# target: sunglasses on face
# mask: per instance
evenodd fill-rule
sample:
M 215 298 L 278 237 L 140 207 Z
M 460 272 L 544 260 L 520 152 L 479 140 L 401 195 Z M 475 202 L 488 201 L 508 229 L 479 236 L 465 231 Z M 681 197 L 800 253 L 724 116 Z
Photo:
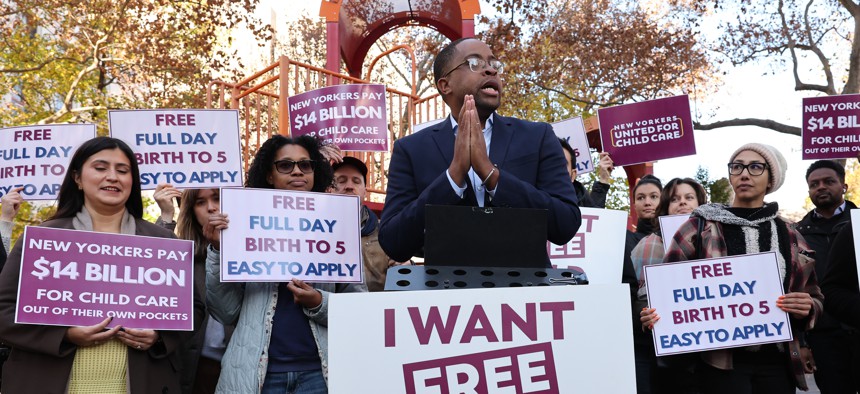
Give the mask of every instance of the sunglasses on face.
M 285 159 L 283 160 L 275 161 L 273 164 L 276 170 L 280 173 L 284 174 L 288 174 L 292 173 L 297 164 L 299 169 L 302 173 L 308 174 L 314 172 L 314 166 L 313 168 L 314 161 L 308 159 L 296 161 Z

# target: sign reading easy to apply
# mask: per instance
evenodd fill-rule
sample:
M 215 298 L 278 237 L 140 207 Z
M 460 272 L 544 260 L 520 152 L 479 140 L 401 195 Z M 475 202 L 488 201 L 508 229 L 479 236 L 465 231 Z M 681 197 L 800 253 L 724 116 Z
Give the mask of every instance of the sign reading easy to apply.
M 27 226 L 24 234 L 15 323 L 73 326 L 93 326 L 112 316 L 111 326 L 118 325 L 135 329 L 193 330 L 193 241 Z
M 291 135 L 295 137 L 306 135 L 317 137 L 328 143 L 333 143 L 345 151 L 388 151 L 388 126 L 384 85 L 372 84 L 349 84 L 325 87 L 289 97 Z
M 586 174 L 594 171 L 593 163 L 583 122 L 580 117 L 573 118 L 552 124 L 556 136 L 567 141 L 571 146 L 574 151 L 574 157 L 571 158 L 577 168 L 578 175 Z
M 229 215 L 229 227 L 221 232 L 221 281 L 260 282 L 283 282 L 296 278 L 310 282 L 363 282 L 359 216 L 360 202 L 357 196 L 267 189 L 246 189 L 222 189 L 220 199 L 221 211 Z
M 769 343 L 791 341 L 792 337 L 788 314 L 776 307 L 776 300 L 784 293 L 775 251 L 765 253 L 645 266 L 645 277 L 650 305 L 662 318 L 654 325 L 653 332 L 656 352 L 658 356 Z
M 243 185 L 238 115 L 238 110 L 203 110 L 197 109 L 177 110 L 113 110 L 108 112 L 111 136 L 125 141 L 134 151 L 140 168 L 141 186 L 143 190 L 155 189 L 159 183 L 168 183 L 179 189 L 196 188 L 238 187 Z
M 96 136 L 96 127 L 91 124 L 52 124 L 50 125 L 37 125 L 0 129 L 0 198 L 17 188 L 24 187 L 19 193 L 27 200 L 55 200 L 58 193 L 72 156 L 80 145 Z
M 590 286 L 565 286 L 364 293 L 341 293 L 332 295 L 329 302 L 329 389 L 334 393 L 628 393 L 636 392 L 630 313 L 629 288 L 623 284 Z M 386 371 L 384 379 L 367 379 L 378 375 L 380 371 Z
M 627 213 L 615 210 L 592 208 L 580 208 L 582 215 L 582 223 L 576 235 L 567 244 L 559 245 L 547 242 L 547 252 L 553 266 L 560 268 L 579 268 L 583 270 L 588 278 L 590 284 L 617 284 L 621 282 L 623 263 L 623 249 L 615 246 L 623 245 L 626 235 Z
M 611 155 L 615 166 L 622 166 L 654 161 L 664 159 L 692 155 L 696 153 L 688 95 L 682 95 L 599 109 L 598 115 L 603 149 Z

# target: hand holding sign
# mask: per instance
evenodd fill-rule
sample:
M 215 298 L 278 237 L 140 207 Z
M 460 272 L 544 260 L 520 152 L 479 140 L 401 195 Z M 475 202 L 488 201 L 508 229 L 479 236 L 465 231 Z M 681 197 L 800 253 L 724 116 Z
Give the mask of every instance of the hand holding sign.
M 808 316 L 813 306 L 813 301 L 811 295 L 807 293 L 796 292 L 792 292 L 779 297 L 776 303 L 777 307 L 790 314 L 797 319 L 802 319 Z
M 654 325 L 660 320 L 660 316 L 656 312 L 656 308 L 644 308 L 640 313 L 640 320 L 642 324 L 643 329 L 653 329 Z
M 151 330 L 125 329 L 117 333 L 117 338 L 129 347 L 142 351 L 146 351 L 150 348 L 155 345 L 160 335 L 156 331 Z
M 220 250 L 220 240 L 221 230 L 228 228 L 229 220 L 226 214 L 218 212 L 210 215 L 207 224 L 203 228 L 203 235 L 210 243 L 215 250 Z
M 5 221 L 12 222 L 16 216 L 19 209 L 24 200 L 20 193 L 24 188 L 23 186 L 14 188 L 8 193 L 4 195 L 0 199 L 0 220 Z
M 162 183 L 157 185 L 153 197 L 155 199 L 158 206 L 161 211 L 162 220 L 169 223 L 173 221 L 175 210 L 173 199 L 181 197 L 181 191 L 173 187 L 173 185 L 168 183 Z
M 293 294 L 294 302 L 299 304 L 306 308 L 311 309 L 319 307 L 322 302 L 322 295 L 312 287 L 300 279 L 294 278 L 289 282 L 287 283 L 287 287 Z
M 114 318 L 108 317 L 98 324 L 93 326 L 73 327 L 69 327 L 66 332 L 64 339 L 80 347 L 95 346 L 106 342 L 112 339 L 119 331 L 121 327 L 118 325 L 108 330 L 106 327 Z
M 609 183 L 611 180 L 611 174 L 614 169 L 614 163 L 611 158 L 608 152 L 600 152 L 599 156 L 598 171 L 599 181 L 603 183 Z

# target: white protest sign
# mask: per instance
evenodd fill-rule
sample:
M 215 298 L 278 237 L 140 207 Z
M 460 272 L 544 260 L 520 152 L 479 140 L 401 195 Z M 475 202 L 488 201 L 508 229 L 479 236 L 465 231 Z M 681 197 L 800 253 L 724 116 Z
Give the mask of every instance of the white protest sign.
M 690 217 L 689 213 L 679 215 L 667 215 L 658 217 L 659 220 L 661 233 L 664 247 L 664 252 L 668 251 L 669 247 L 674 236 L 683 223 L 687 221 Z
M 626 393 L 636 392 L 630 313 L 629 288 L 625 285 L 601 285 L 418 291 L 332 294 L 329 303 L 329 389 L 333 393 Z M 380 371 L 387 371 L 384 379 L 367 379 L 378 375 Z
M 52 124 L 48 125 L 37 125 L 0 129 L 0 197 L 22 186 L 20 193 L 27 201 L 56 199 L 71 158 L 80 145 L 96 136 L 96 126 L 91 124 Z
M 360 201 L 357 196 L 267 189 L 222 189 L 220 199 L 221 211 L 229 215 L 230 221 L 229 227 L 221 233 L 221 280 L 245 282 L 283 282 L 296 278 L 310 282 L 344 282 L 359 283 L 363 281 L 363 271 L 360 235 Z
M 851 209 L 851 219 L 852 221 L 855 252 L 855 259 L 857 264 L 858 282 L 860 284 L 860 209 Z
M 775 306 L 778 297 L 784 294 L 775 252 L 733 256 L 676 263 L 645 266 L 645 274 L 649 304 L 662 317 L 653 327 L 655 349 L 658 356 L 769 343 L 791 341 L 792 337 L 788 314 Z
M 560 268 L 580 268 L 585 272 L 590 284 L 621 284 L 624 246 L 626 235 L 627 213 L 621 211 L 593 208 L 581 208 L 582 222 L 578 231 L 571 241 L 563 245 L 558 245 L 548 242 L 547 251 L 553 266 Z
M 126 141 L 135 153 L 141 172 L 141 186 L 143 190 L 155 189 L 158 183 L 169 183 L 178 189 L 196 188 L 239 187 L 243 185 L 243 173 L 240 144 L 238 110 L 166 109 L 162 110 L 113 110 L 108 112 L 111 136 Z
M 574 156 L 572 160 L 577 166 L 578 175 L 589 173 L 594 171 L 593 164 L 589 148 L 586 131 L 581 117 L 576 117 L 552 124 L 556 136 L 567 141 L 574 150 Z

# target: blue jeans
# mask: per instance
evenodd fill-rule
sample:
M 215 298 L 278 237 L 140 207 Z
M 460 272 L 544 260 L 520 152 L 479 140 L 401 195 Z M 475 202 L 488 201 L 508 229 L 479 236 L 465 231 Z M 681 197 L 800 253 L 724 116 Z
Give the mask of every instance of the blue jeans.
M 267 372 L 262 389 L 261 394 L 327 394 L 328 392 L 326 383 L 320 369 L 313 371 L 290 372 L 278 373 Z

